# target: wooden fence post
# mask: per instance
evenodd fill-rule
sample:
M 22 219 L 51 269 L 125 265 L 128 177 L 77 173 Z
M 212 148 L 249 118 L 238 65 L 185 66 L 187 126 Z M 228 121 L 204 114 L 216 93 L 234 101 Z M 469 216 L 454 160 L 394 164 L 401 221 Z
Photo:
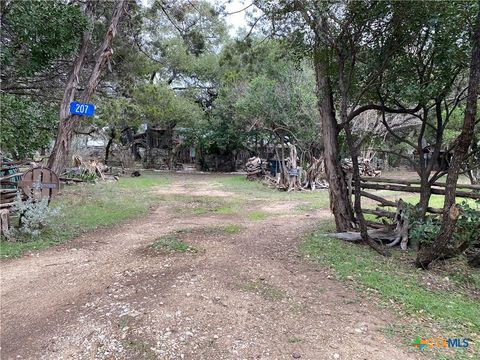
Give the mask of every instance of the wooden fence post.
M 4 236 L 8 239 L 9 237 L 10 222 L 9 221 L 9 210 L 7 209 L 0 209 L 0 234 Z

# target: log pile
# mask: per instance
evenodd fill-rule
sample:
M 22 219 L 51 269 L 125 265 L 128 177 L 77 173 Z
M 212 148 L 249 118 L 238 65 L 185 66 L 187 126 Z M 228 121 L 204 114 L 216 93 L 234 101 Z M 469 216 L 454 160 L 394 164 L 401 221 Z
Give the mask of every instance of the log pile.
M 16 188 L 14 189 L 0 189 L 0 209 L 7 208 L 11 206 L 14 202 L 18 192 L 20 191 Z M 24 194 L 20 194 L 23 196 L 24 198 Z
M 246 164 L 247 179 L 250 180 L 258 180 L 263 179 L 264 175 L 265 177 L 264 162 L 258 157 L 252 157 L 250 158 L 249 158 Z
M 365 176 L 376 177 L 381 175 L 381 171 L 380 170 L 376 170 L 372 163 L 371 164 L 371 159 L 363 158 L 359 158 L 358 161 L 359 162 L 359 166 L 360 176 Z M 342 169 L 343 169 L 345 173 L 349 174 L 353 173 L 353 163 L 351 159 L 343 159 L 341 162 Z
M 280 157 L 277 150 L 277 159 L 283 159 L 280 161 L 279 168 L 276 178 L 273 178 L 269 176 L 265 176 L 265 180 L 268 185 L 276 188 L 276 189 L 290 192 L 291 191 L 295 191 L 304 190 L 301 184 L 301 180 L 303 176 L 303 172 L 301 167 L 297 166 L 297 151 L 295 145 L 290 145 L 290 156 L 284 159 L 283 149 Z
M 18 188 L 18 183 L 27 170 L 40 166 L 40 164 L 30 160 L 18 161 L 11 161 L 3 157 L 0 163 L 0 209 L 3 209 L 11 207 L 15 200 L 18 192 L 23 200 L 27 197 Z

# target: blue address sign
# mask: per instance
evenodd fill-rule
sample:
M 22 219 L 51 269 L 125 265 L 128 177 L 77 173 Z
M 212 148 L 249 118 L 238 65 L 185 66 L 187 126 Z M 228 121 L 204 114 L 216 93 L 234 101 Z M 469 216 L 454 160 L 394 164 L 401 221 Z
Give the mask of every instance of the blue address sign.
M 88 104 L 75 102 L 71 102 L 70 105 L 70 113 L 75 115 L 88 116 L 92 116 L 94 115 L 95 107 L 93 104 Z

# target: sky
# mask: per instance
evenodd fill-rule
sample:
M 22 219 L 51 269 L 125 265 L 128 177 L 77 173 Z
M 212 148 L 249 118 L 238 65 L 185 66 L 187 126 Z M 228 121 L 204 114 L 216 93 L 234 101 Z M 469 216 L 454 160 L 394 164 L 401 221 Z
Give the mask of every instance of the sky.
M 238 29 L 242 28 L 248 28 L 248 26 L 245 15 L 246 15 L 246 10 L 241 12 L 226 16 L 225 20 L 230 27 L 230 33 L 233 37 L 235 35 Z M 216 4 L 224 4 L 227 12 L 229 13 L 238 11 L 242 9 L 251 4 L 252 0 L 229 0 L 231 1 L 223 0 L 218 1 L 210 0 L 211 3 Z

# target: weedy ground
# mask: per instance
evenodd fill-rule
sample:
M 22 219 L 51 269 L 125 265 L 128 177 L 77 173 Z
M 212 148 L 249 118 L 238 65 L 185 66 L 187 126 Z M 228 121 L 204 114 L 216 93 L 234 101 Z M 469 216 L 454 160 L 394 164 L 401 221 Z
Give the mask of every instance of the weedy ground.
M 94 348 L 99 359 L 117 353 L 139 358 L 172 357 L 182 353 L 198 358 L 252 356 L 289 359 L 297 352 L 308 360 L 326 352 L 326 358 L 363 356 L 370 359 L 474 359 L 480 357 L 480 272 L 467 266 L 462 258 L 436 263 L 429 272 L 414 269 L 414 252 L 393 251 L 393 257 L 383 258 L 363 245 L 346 243 L 327 237 L 334 229 L 328 206 L 328 191 L 287 193 L 268 188 L 259 183 L 246 181 L 242 176 L 220 175 L 146 174 L 138 178 L 124 178 L 115 183 L 67 187 L 51 206 L 62 207 L 63 216 L 55 220 L 55 226 L 32 242 L 1 243 L 2 257 L 18 257 L 23 253 L 37 256 L 26 256 L 3 263 L 2 310 L 2 327 L 8 341 L 1 348 L 6 355 L 22 352 L 28 356 L 46 349 L 43 337 L 59 339 L 48 347 L 57 355 L 73 352 L 79 356 L 90 356 Z M 472 340 L 468 350 L 430 350 L 419 353 L 409 345 L 417 337 L 466 337 Z M 47 313 L 65 326 L 43 320 Z M 384 196 L 392 198 L 398 194 L 383 192 Z M 338 347 L 338 338 L 343 338 L 342 348 Z M 17 323 L 30 324 L 20 329 Z M 36 271 L 23 271 L 34 266 Z

